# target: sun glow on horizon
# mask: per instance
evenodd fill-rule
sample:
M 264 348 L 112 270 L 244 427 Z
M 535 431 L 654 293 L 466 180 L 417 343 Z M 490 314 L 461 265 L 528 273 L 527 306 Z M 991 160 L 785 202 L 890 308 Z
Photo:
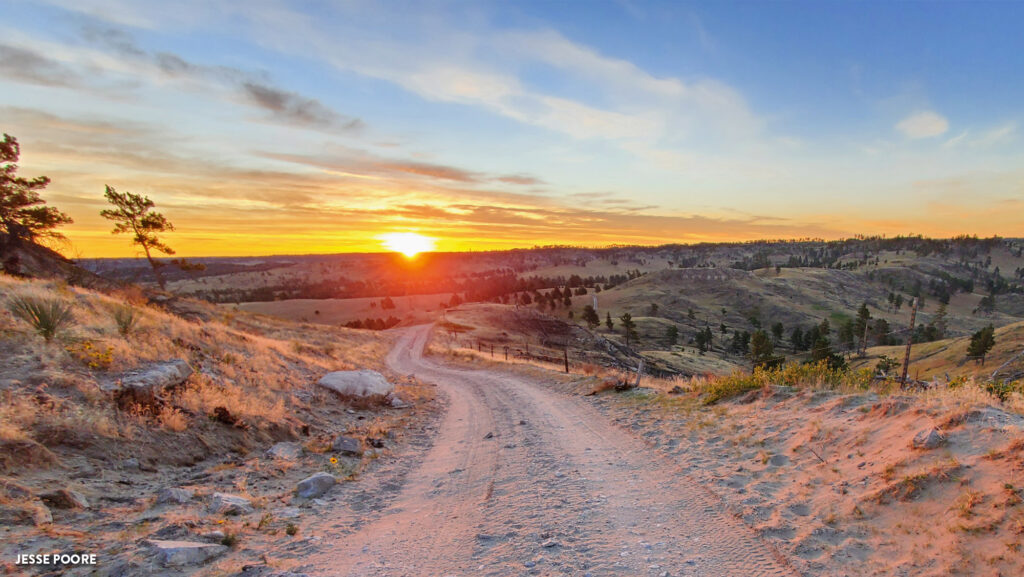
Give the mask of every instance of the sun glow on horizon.
M 422 252 L 429 252 L 435 250 L 436 239 L 415 233 L 406 232 L 404 233 L 390 233 L 381 235 L 377 238 L 382 241 L 385 246 L 391 250 L 401 253 L 410 259 Z

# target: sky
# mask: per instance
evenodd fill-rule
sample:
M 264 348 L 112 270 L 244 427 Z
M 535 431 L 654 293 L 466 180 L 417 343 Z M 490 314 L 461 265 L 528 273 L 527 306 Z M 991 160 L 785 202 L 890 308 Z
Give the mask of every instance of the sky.
M 137 256 L 139 251 L 100 217 L 105 186 L 149 196 L 177 228 L 164 239 L 184 257 L 381 251 L 387 235 L 412 233 L 434 238 L 438 251 L 485 250 L 558 244 L 590 246 L 906 234 L 1023 236 L 1024 230 L 1024 33 L 1024 2 L 641 2 L 637 1 L 449 2 L 280 1 L 0 0 L 0 129 L 21 143 L 20 175 L 52 178 L 43 198 L 72 216 L 65 253 L 78 257 Z

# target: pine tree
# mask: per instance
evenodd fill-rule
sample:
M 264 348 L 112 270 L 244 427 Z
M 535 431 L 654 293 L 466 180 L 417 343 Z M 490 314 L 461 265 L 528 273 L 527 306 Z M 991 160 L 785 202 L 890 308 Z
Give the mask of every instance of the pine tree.
M 54 207 L 46 206 L 38 191 L 43 189 L 50 183 L 50 179 L 44 176 L 28 179 L 17 176 L 20 149 L 17 139 L 5 133 L 0 144 L 0 248 L 25 242 L 34 242 L 41 237 L 61 237 L 54 229 L 59 226 L 72 223 L 72 219 Z
M 632 319 L 631 314 L 627 312 L 620 316 L 620 320 L 623 326 L 625 335 L 626 345 L 628 348 L 631 338 L 636 342 L 638 339 L 638 334 L 636 330 L 636 324 Z
M 176 252 L 158 238 L 157 234 L 174 230 L 174 225 L 161 214 L 153 211 L 155 203 L 147 197 L 129 192 L 118 193 L 113 187 L 106 185 L 105 198 L 115 208 L 101 210 L 101 216 L 114 222 L 113 234 L 124 233 L 133 233 L 132 242 L 142 248 L 161 289 L 165 289 L 165 282 L 160 270 L 165 264 L 157 260 L 153 253 L 158 252 L 173 256 Z
M 614 329 L 614 324 L 609 312 L 607 312 L 606 315 L 606 319 L 605 323 L 606 325 L 608 330 L 611 331 Z
M 666 331 L 666 337 L 669 343 L 669 346 L 674 346 L 678 343 L 678 339 L 679 333 L 678 328 L 674 325 L 670 325 Z
M 596 328 L 600 323 L 599 316 L 593 306 L 588 304 L 584 306 L 581 319 L 587 323 L 588 327 L 592 330 Z
M 986 327 L 974 333 L 971 337 L 967 352 L 968 356 L 978 359 L 983 366 L 985 357 L 995 344 L 994 332 L 994 328 L 991 324 Z
M 755 366 L 765 363 L 771 360 L 774 354 L 774 348 L 771 340 L 764 331 L 758 330 L 753 333 L 751 337 L 750 348 L 750 356 Z

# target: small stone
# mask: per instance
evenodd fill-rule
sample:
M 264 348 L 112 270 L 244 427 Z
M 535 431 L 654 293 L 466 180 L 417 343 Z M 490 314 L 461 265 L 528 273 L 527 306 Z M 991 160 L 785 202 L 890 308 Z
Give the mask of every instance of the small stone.
M 527 561 L 524 563 L 524 567 L 528 568 L 532 568 L 536 566 L 536 563 L 532 561 Z
M 225 515 L 243 515 L 253 513 L 255 509 L 249 499 L 241 496 L 222 493 L 214 493 L 211 499 L 210 510 L 215 513 Z
M 549 540 L 542 543 L 542 547 L 547 548 L 551 548 L 559 546 L 558 542 L 553 540 Z
M 303 448 L 299 443 L 289 442 L 279 442 L 272 446 L 266 453 L 268 457 L 287 461 L 294 461 L 300 458 L 303 452 Z
M 140 467 L 140 463 L 138 459 L 134 458 L 127 458 L 122 461 L 122 468 L 126 470 L 138 470 Z
M 203 539 L 209 542 L 216 543 L 221 543 L 224 539 L 226 535 L 223 531 L 218 530 L 214 530 L 204 534 L 202 536 Z
M 194 492 L 190 490 L 178 488 L 163 488 L 157 495 L 155 504 L 159 505 L 166 504 L 184 504 L 190 502 L 194 496 Z
M 914 437 L 912 441 L 912 446 L 917 449 L 931 450 L 940 446 L 946 442 L 946 438 L 937 428 L 932 428 L 919 431 Z
M 80 492 L 69 489 L 62 489 L 55 491 L 40 495 L 41 500 L 46 502 L 57 508 L 64 509 L 88 509 L 89 505 L 88 500 Z
M 291 519 L 299 517 L 301 514 L 301 510 L 296 507 L 285 507 L 280 509 L 275 512 L 275 516 L 281 519 Z
M 321 496 L 329 490 L 336 484 L 337 480 L 333 475 L 325 472 L 319 472 L 299 482 L 296 489 L 297 496 L 301 498 L 309 499 Z
M 333 442 L 332 447 L 334 451 L 347 456 L 361 456 L 363 452 L 362 447 L 362 443 L 357 439 L 349 436 L 339 435 Z
M 226 552 L 229 548 L 223 545 L 199 542 L 183 541 L 171 541 L 151 540 L 146 543 L 156 549 L 157 559 L 164 567 L 179 567 L 200 565 Z

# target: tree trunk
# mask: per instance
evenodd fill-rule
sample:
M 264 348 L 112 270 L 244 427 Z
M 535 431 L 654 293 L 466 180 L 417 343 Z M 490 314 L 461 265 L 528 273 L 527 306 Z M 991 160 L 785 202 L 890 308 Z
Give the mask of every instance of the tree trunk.
M 146 257 L 153 271 L 161 290 L 166 290 L 165 286 L 165 282 L 159 270 L 160 264 L 155 261 L 152 257 L 150 252 L 149 247 L 144 244 L 143 243 L 143 247 L 146 254 Z

